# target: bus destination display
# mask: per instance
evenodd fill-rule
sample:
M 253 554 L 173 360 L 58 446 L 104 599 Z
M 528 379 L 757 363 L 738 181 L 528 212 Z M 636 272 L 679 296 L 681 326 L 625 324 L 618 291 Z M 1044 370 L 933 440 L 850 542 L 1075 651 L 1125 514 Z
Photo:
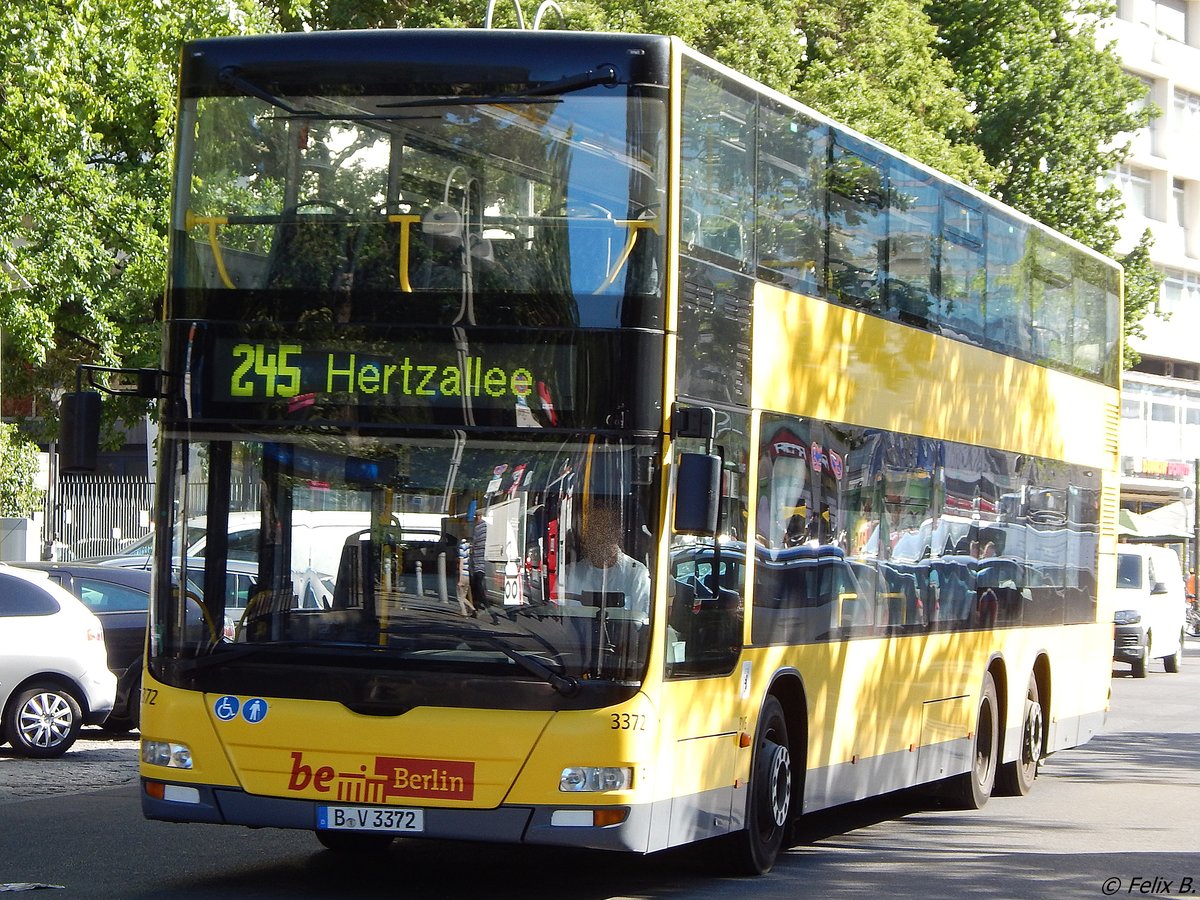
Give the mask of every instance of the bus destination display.
M 215 341 L 215 399 L 220 402 L 258 402 L 336 399 L 374 405 L 410 407 L 444 403 L 466 403 L 477 408 L 511 409 L 518 405 L 551 405 L 560 411 L 573 407 L 574 348 L 567 346 L 490 344 L 472 347 L 449 342 L 427 342 L 325 346 L 311 343 L 221 339 Z

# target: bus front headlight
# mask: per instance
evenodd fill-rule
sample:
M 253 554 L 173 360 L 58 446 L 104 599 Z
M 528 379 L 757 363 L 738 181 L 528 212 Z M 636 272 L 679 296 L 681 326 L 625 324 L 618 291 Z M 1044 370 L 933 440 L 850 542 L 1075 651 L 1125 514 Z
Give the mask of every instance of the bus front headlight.
M 1116 625 L 1130 625 L 1140 623 L 1141 619 L 1140 613 L 1136 610 L 1117 610 L 1114 619 Z
M 597 792 L 627 790 L 632 787 L 632 768 L 623 767 L 572 766 L 564 769 L 560 778 L 560 792 Z
M 141 761 L 146 764 L 181 769 L 192 769 L 192 755 L 190 749 L 187 745 L 173 742 L 143 739 L 141 745 Z

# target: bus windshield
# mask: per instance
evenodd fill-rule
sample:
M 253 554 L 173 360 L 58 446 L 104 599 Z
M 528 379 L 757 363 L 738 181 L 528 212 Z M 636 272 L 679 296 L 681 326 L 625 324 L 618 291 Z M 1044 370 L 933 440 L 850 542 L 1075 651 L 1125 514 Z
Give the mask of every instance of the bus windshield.
M 249 291 L 249 315 L 314 317 L 321 309 L 332 322 L 387 321 L 399 315 L 439 324 L 511 324 L 515 315 L 528 324 L 568 327 L 614 327 L 657 319 L 663 259 L 661 215 L 665 186 L 665 101 L 581 79 L 563 83 L 560 94 L 476 85 L 397 85 L 393 92 L 362 95 L 348 85 L 307 83 L 280 95 L 204 96 L 184 102 L 181 183 L 173 280 L 179 302 L 219 303 L 208 291 Z M 234 87 L 253 93 L 255 85 L 236 79 Z
M 446 438 L 279 437 L 192 445 L 191 462 L 178 478 L 180 510 L 189 498 L 205 497 L 207 530 L 201 555 L 184 556 L 185 547 L 160 548 L 185 574 L 204 615 L 178 620 L 164 611 L 158 622 L 159 654 L 206 668 L 208 662 L 250 660 L 257 666 L 306 660 L 305 665 L 331 665 L 369 649 L 372 664 L 386 668 L 543 682 L 558 692 L 571 694 L 580 680 L 631 683 L 641 679 L 649 643 L 652 554 L 649 525 L 654 521 L 656 489 L 635 474 L 656 468 L 654 448 L 614 439 L 550 440 L 471 438 L 462 433 Z M 309 680 L 295 678 L 290 694 L 308 697 Z

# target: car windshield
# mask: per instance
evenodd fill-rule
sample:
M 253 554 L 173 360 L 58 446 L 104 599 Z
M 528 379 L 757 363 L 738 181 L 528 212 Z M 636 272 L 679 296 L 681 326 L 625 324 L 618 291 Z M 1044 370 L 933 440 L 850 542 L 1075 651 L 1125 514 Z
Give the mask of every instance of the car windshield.
M 1117 587 L 1123 589 L 1139 589 L 1143 587 L 1140 557 L 1134 554 L 1118 554 Z

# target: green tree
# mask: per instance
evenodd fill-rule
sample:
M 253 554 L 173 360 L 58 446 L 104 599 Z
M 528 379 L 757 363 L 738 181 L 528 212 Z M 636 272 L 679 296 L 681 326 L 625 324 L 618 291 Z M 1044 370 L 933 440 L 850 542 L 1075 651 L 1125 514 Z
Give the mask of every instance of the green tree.
M 1150 250 L 1153 240 L 1150 230 L 1146 230 L 1135 247 L 1119 259 L 1125 269 L 1124 313 L 1125 337 L 1145 337 L 1143 324 L 1148 314 L 1158 314 L 1156 308 L 1163 280 L 1162 272 L 1154 268 L 1150 261 Z M 1140 360 L 1140 356 L 1127 341 L 1124 347 L 1124 368 L 1130 368 Z
M 38 445 L 19 437 L 16 426 L 0 422 L 0 517 L 28 518 L 42 505 L 43 492 L 35 486 L 38 467 Z
M 155 366 L 160 338 L 157 308 L 164 284 L 176 69 L 180 45 L 187 38 L 244 32 L 363 27 L 449 27 L 482 25 L 484 0 L 149 0 L 25 0 L 0 8 L 0 259 L 14 264 L 33 288 L 0 293 L 0 328 L 5 328 L 6 392 L 37 397 L 43 409 L 55 387 L 71 387 L 78 362 L 126 366 Z M 695 47 L 936 168 L 941 169 L 1109 254 L 1113 252 L 1119 203 L 1116 191 L 1099 189 L 1096 179 L 1123 157 L 1115 137 L 1144 123 L 1146 114 L 1130 110 L 1141 89 L 1096 42 L 1089 14 L 1104 6 L 1089 0 L 778 0 L 576 0 L 563 3 L 569 27 L 676 33 Z M 1132 328 L 1157 287 L 1149 266 L 1129 278 L 1128 319 Z M 496 24 L 515 25 L 511 3 L 496 5 Z M 105 406 L 110 414 L 137 415 L 133 400 Z M 1145 262 L 1135 249 L 1130 264 Z
M 1125 320 L 1127 334 L 1139 333 L 1141 320 L 1157 301 L 1161 278 L 1148 264 L 1149 235 L 1123 258 L 1115 253 L 1123 204 L 1118 188 L 1102 181 L 1128 155 L 1128 135 L 1147 124 L 1155 111 L 1141 104 L 1147 90 L 1137 78 L 1122 71 L 1118 58 L 1097 40 L 1098 20 L 1114 13 L 1113 3 L 1097 0 L 930 0 L 924 6 L 937 29 L 937 47 L 957 74 L 957 83 L 973 105 L 978 125 L 972 137 L 998 175 L 993 194 L 1032 217 L 1127 265 Z
M 0 259 L 13 263 L 32 288 L 0 293 L 0 317 L 6 356 L 20 365 L 6 365 L 5 389 L 12 395 L 37 396 L 41 408 L 53 409 L 48 396 L 56 387 L 72 387 L 77 362 L 126 366 L 156 365 L 159 343 L 156 305 L 164 286 L 170 163 L 179 48 L 184 38 L 270 26 L 272 19 L 252 0 L 174 0 L 23 0 L 0 8 Z

